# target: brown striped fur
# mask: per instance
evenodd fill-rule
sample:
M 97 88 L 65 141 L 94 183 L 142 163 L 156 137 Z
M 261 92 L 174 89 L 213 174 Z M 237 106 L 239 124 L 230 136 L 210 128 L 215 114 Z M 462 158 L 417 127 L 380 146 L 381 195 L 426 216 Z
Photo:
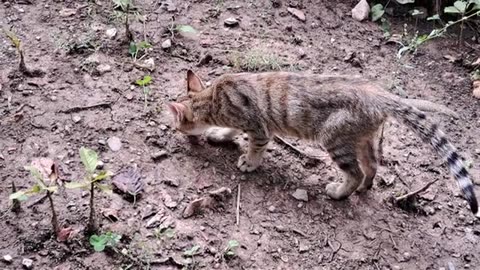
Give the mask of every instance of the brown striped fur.
M 331 183 L 327 185 L 327 195 L 334 199 L 344 199 L 355 191 L 364 191 L 371 188 L 377 169 L 376 139 L 380 128 L 389 116 L 399 119 L 416 132 L 423 139 L 431 144 L 434 148 L 448 163 L 450 169 L 470 205 L 473 212 L 478 213 L 478 206 L 472 184 L 460 158 L 455 149 L 447 140 L 437 126 L 429 121 L 424 113 L 405 100 L 384 90 L 382 86 L 370 80 L 358 77 L 330 75 L 310 75 L 297 73 L 281 72 L 225 74 L 219 77 L 209 87 L 205 87 L 199 78 L 191 71 L 187 72 L 188 95 L 177 102 L 168 105 L 175 118 L 176 129 L 188 135 L 200 135 L 212 127 L 224 127 L 228 129 L 218 130 L 225 139 L 229 139 L 239 132 L 246 132 L 249 137 L 248 152 L 240 157 L 237 165 L 241 171 L 248 172 L 255 170 L 261 163 L 267 145 L 274 135 L 293 136 L 303 139 L 319 141 L 344 173 L 345 178 L 343 182 Z

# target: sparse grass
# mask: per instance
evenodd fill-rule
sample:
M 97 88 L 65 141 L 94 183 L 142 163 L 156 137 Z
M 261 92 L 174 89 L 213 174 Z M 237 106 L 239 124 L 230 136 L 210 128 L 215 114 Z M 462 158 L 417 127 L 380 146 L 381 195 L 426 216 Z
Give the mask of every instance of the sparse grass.
M 295 71 L 302 69 L 298 64 L 290 64 L 286 61 L 278 56 L 277 55 L 260 50 L 251 50 L 244 53 L 238 52 L 234 52 L 230 57 L 230 62 L 232 66 L 236 69 L 241 71 L 252 72 L 278 71 L 282 70 Z

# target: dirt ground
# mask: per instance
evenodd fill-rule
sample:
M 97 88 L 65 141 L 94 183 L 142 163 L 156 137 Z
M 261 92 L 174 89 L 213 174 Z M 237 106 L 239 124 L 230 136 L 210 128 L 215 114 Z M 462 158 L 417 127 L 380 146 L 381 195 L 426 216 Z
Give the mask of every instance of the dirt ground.
M 23 258 L 31 258 L 36 269 L 430 269 L 480 269 L 480 223 L 474 219 L 441 160 L 409 130 L 392 120 L 385 128 L 384 164 L 380 169 L 373 189 L 365 195 L 354 195 L 342 203 L 328 199 L 324 190 L 327 183 L 338 180 L 339 174 L 325 153 L 308 143 L 287 139 L 304 152 L 321 157 L 316 161 L 295 153 L 287 146 L 274 142 L 270 145 L 263 166 L 256 172 L 244 175 L 234 166 L 246 142 L 240 137 L 238 144 L 227 146 L 211 145 L 203 140 L 196 146 L 170 128 L 170 119 L 165 104 L 185 92 L 186 69 L 192 68 L 207 82 L 224 73 L 240 71 L 231 65 L 231 59 L 255 49 L 276 58 L 284 68 L 319 73 L 358 74 L 387 81 L 395 92 L 404 96 L 427 99 L 448 106 L 460 115 L 460 120 L 432 114 L 473 167 L 471 171 L 474 179 L 480 179 L 479 100 L 472 98 L 468 70 L 444 57 L 459 54 L 454 38 L 437 39 L 420 48 L 417 55 L 396 59 L 397 45 L 385 43 L 378 23 L 353 21 L 349 12 L 357 1 L 284 1 L 280 7 L 273 4 L 280 1 L 175 1 L 171 11 L 160 1 L 136 1 L 141 14 L 148 15 L 145 24 L 133 18 L 131 28 L 136 40 L 147 39 L 152 45 L 144 59 L 153 58 L 157 68 L 151 73 L 134 66 L 125 43 L 125 30 L 120 20 L 112 19 L 112 2 L 103 0 L 95 1 L 4 1 L 0 5 L 0 20 L 3 26 L 12 26 L 22 41 L 28 67 L 44 70 L 45 76 L 31 78 L 18 75 L 16 51 L 3 36 L 0 40 L 0 208 L 0 256 L 13 256 L 11 265 L 0 260 L 0 269 L 20 269 Z M 78 180 L 84 176 L 78 152 L 81 145 L 96 150 L 109 171 L 116 172 L 137 164 L 146 185 L 142 197 L 134 204 L 118 195 L 97 194 L 96 202 L 102 232 L 113 231 L 123 236 L 117 252 L 94 252 L 82 233 L 88 214 L 88 196 L 82 191 L 59 192 L 53 197 L 62 225 L 81 232 L 65 243 L 56 242 L 51 231 L 48 201 L 35 203 L 37 196 L 22 204 L 22 211 L 16 214 L 9 210 L 10 183 L 14 181 L 19 188 L 28 188 L 34 181 L 23 168 L 35 157 L 50 157 L 59 163 L 61 180 Z M 188 218 L 183 218 L 183 211 L 190 202 L 222 187 L 231 189 L 232 195 L 214 208 Z M 415 211 L 405 211 L 388 201 L 391 196 L 417 189 L 435 179 L 440 179 L 419 197 Z M 175 37 L 170 48 L 162 49 L 162 43 L 169 38 L 172 18 L 179 24 L 188 24 L 200 32 L 196 37 Z M 146 113 L 142 89 L 132 83 L 149 73 L 153 80 Z M 393 32 L 401 33 L 405 22 L 411 31 L 414 20 L 393 17 Z M 236 240 L 241 244 L 232 259 L 223 255 L 229 240 Z M 290 4 L 307 14 L 303 23 L 286 11 Z M 121 138 L 121 149 L 113 152 L 105 142 L 112 137 Z M 184 252 L 197 244 L 201 248 L 193 258 L 185 258 Z M 308 191 L 306 201 L 296 199 L 293 195 L 297 189 Z M 239 19 L 238 27 L 225 27 L 224 20 L 231 17 Z M 158 233 L 159 228 L 173 228 L 175 235 L 169 238 Z M 479 44 L 471 43 L 469 55 L 478 55 Z M 117 222 L 106 218 L 100 212 L 115 213 Z M 240 188 L 239 225 L 236 219 L 237 197 Z M 114 38 L 108 37 L 105 32 L 112 28 L 119 30 Z M 214 59 L 198 64 L 208 54 Z M 111 70 L 103 71 L 97 65 L 108 65 Z M 149 227 L 153 217 L 160 221 Z

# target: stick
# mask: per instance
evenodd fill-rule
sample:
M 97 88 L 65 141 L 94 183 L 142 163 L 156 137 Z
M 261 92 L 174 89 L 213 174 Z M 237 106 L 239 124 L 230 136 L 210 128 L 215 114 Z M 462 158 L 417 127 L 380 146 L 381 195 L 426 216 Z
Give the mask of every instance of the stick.
M 62 113 L 70 113 L 77 112 L 90 109 L 97 108 L 111 108 L 112 103 L 108 102 L 106 103 L 101 103 L 90 105 L 85 106 L 73 107 L 68 109 L 62 110 L 57 111 L 57 112 Z
M 237 227 L 239 225 L 240 217 L 240 202 L 241 186 L 239 182 L 238 187 L 237 197 L 236 208 L 236 223 Z
M 439 180 L 440 179 L 436 179 L 428 183 L 423 187 L 417 190 L 401 196 L 395 198 L 395 201 L 398 202 L 409 198 L 426 190 L 433 184 Z
M 323 160 L 318 156 L 313 156 L 304 152 L 298 148 L 294 146 L 290 143 L 288 142 L 284 139 L 278 136 L 275 136 L 274 138 L 277 142 L 286 146 L 293 150 L 296 153 L 311 159 L 318 160 Z M 325 150 L 321 147 L 320 147 L 323 152 Z

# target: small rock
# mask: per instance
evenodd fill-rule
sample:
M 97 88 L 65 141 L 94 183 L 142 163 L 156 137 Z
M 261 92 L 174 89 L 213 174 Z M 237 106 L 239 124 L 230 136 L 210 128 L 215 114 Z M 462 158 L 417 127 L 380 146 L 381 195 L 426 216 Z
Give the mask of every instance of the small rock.
M 302 189 L 296 189 L 296 190 L 292 195 L 295 199 L 303 201 L 308 202 L 308 194 L 306 190 Z
M 22 261 L 22 266 L 26 269 L 32 269 L 33 267 L 33 260 L 26 258 L 25 257 Z
M 269 212 L 273 212 L 271 213 L 275 212 L 276 209 L 275 206 L 271 205 L 273 206 L 271 206 L 268 208 Z
M 117 29 L 115 28 L 111 28 L 107 30 L 106 30 L 105 34 L 108 38 L 112 39 L 116 36 L 117 32 Z
M 37 36 L 34 38 L 38 41 L 42 40 L 41 39 L 41 36 Z
M 76 14 L 77 10 L 75 9 L 65 8 L 61 10 L 60 11 L 59 13 L 61 17 L 68 17 Z
M 57 101 L 58 98 L 55 96 L 50 96 L 50 100 L 53 101 Z
M 407 252 L 404 252 L 403 257 L 404 261 L 407 262 L 411 259 L 411 254 Z
M 157 161 L 168 156 L 168 155 L 167 151 L 163 150 L 156 152 L 151 155 L 151 158 L 155 161 Z
M 361 0 L 361 1 L 357 3 L 357 4 L 352 10 L 352 18 L 358 21 L 362 21 L 369 17 L 370 9 L 369 5 L 366 0 Z
M 234 27 L 239 25 L 239 21 L 235 18 L 231 17 L 226 19 L 225 18 L 224 24 L 225 26 L 230 27 Z
M 106 64 L 101 64 L 96 67 L 96 71 L 101 75 L 105 74 L 106 73 L 111 71 L 112 69 L 110 65 Z
M 148 205 L 145 207 L 144 208 L 142 212 L 142 220 L 144 220 L 151 217 L 157 213 L 158 211 L 154 209 L 152 205 Z
M 144 60 L 144 61 L 142 65 L 142 67 L 147 69 L 151 71 L 153 71 L 155 68 L 155 62 L 153 58 L 151 58 Z
M 121 140 L 117 137 L 113 136 L 115 137 L 110 137 L 107 141 L 107 143 L 110 149 L 115 152 L 120 150 L 122 146 L 122 144 Z
M 167 185 L 174 187 L 178 187 L 180 184 L 178 180 L 179 179 L 174 178 L 176 179 L 166 179 L 162 182 L 165 183 Z
M 172 0 L 163 0 L 161 4 L 161 8 L 169 12 L 175 12 L 177 10 L 176 6 L 173 2 Z
M 148 220 L 146 224 L 146 228 L 150 228 L 149 229 L 157 227 L 161 224 L 160 223 L 162 216 L 157 214 Z
M 435 209 L 432 207 L 429 206 L 425 207 L 425 212 L 430 215 L 434 215 L 435 213 Z
M 106 145 L 106 141 L 102 139 L 100 139 L 99 141 L 98 139 L 98 144 L 104 146 Z
M 72 118 L 73 122 L 75 123 L 79 123 L 82 119 L 82 117 L 78 115 L 74 115 Z
M 177 207 L 178 203 L 174 200 L 172 198 L 168 193 L 164 192 L 163 195 L 163 199 L 165 206 L 171 209 L 172 209 Z
M 134 96 L 133 97 L 133 93 L 127 93 L 125 96 L 126 99 L 130 101 L 132 100 Z
M 100 160 L 98 161 L 97 162 L 97 167 L 96 168 L 100 170 L 104 168 L 104 162 Z
M 162 48 L 165 49 L 169 49 L 172 45 L 172 41 L 170 39 L 166 39 L 168 40 L 163 41 L 161 45 Z
M 480 80 L 478 80 L 473 82 L 473 96 L 478 99 L 480 99 Z
M 3 256 L 3 261 L 8 264 L 12 263 L 13 259 L 11 255 L 8 254 Z
M 311 248 L 305 243 L 300 243 L 299 248 L 299 252 L 302 253 L 306 252 Z
M 295 17 L 301 21 L 305 22 L 306 21 L 306 17 L 303 11 L 302 11 L 298 9 L 289 7 L 288 9 L 287 7 L 287 11 Z

